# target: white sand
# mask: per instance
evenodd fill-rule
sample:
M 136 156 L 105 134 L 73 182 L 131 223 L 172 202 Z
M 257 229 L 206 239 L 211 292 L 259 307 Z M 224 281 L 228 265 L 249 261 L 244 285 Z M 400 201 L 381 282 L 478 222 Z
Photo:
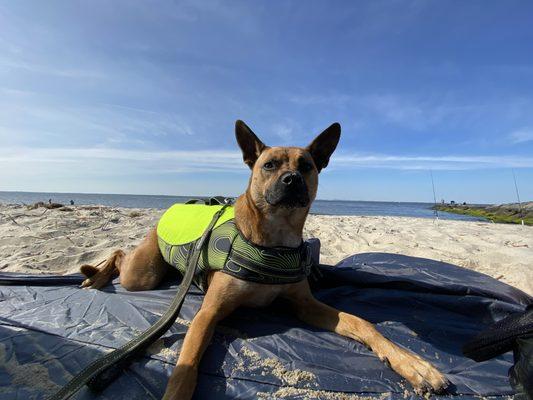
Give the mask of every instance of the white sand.
M 483 273 L 533 294 L 533 227 L 473 222 L 440 220 L 436 222 L 430 219 L 397 217 L 312 216 L 308 218 L 305 230 L 305 237 L 318 237 L 322 243 L 321 262 L 333 264 L 350 255 L 363 252 L 389 252 L 444 261 Z M 80 264 L 100 262 L 116 248 L 130 249 L 142 239 L 150 227 L 154 226 L 163 210 L 80 206 L 72 207 L 72 211 L 46 210 L 42 208 L 29 210 L 22 206 L 0 205 L 0 271 L 35 273 L 68 273 L 77 272 Z
M 306 235 L 320 238 L 322 244 L 321 263 L 335 263 L 347 256 L 357 253 L 368 252 L 388 252 L 443 261 L 486 274 L 533 295 L 533 227 L 527 226 L 478 222 L 442 220 L 435 221 L 431 219 L 398 217 L 365 217 L 309 216 L 306 227 Z

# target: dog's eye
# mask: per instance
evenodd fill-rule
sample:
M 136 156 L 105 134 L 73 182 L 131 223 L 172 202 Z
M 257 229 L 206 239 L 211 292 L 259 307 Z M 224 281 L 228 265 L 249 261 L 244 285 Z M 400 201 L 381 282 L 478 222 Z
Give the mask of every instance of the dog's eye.
M 263 165 L 263 169 L 268 171 L 269 170 L 273 170 L 275 167 L 274 163 L 272 162 L 267 162 Z

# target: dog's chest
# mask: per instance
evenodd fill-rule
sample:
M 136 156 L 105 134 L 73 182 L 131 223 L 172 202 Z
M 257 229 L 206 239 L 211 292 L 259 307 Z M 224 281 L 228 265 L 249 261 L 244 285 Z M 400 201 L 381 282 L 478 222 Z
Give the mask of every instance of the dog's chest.
M 266 232 L 265 239 L 261 244 L 262 246 L 269 247 L 276 247 L 280 246 L 285 247 L 298 247 L 302 240 L 301 233 L 295 232 L 293 228 L 287 223 L 287 221 L 278 217 L 271 216 L 264 219 L 264 232 Z
M 276 285 L 260 284 L 237 279 L 232 283 L 236 286 L 235 289 L 241 291 L 244 295 L 242 305 L 246 307 L 265 307 L 269 305 L 278 297 L 283 293 L 290 284 L 280 284 Z

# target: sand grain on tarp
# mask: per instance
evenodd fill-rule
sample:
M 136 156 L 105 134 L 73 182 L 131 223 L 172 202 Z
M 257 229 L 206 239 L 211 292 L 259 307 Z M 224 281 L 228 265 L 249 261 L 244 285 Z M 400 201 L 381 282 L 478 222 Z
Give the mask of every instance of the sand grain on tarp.
M 272 393 L 261 392 L 257 393 L 257 398 L 264 400 L 290 398 L 297 397 L 304 400 L 383 400 L 388 397 L 388 394 L 384 394 L 377 396 L 368 396 L 348 393 L 334 392 L 322 390 L 306 389 L 290 387 L 283 387 Z
M 174 361 L 177 357 L 177 353 L 165 345 L 165 342 L 163 338 L 160 338 L 150 345 L 147 350 L 147 353 L 151 355 L 158 355 L 166 359 L 174 359 Z
M 316 384 L 316 376 L 311 372 L 298 369 L 287 369 L 280 361 L 273 358 L 263 358 L 256 352 L 246 347 L 242 347 L 239 353 L 243 357 L 232 371 L 231 375 L 233 375 L 239 371 L 258 371 L 262 376 L 272 375 L 279 379 L 284 384 L 294 386 L 302 383 L 308 386 L 312 384 Z

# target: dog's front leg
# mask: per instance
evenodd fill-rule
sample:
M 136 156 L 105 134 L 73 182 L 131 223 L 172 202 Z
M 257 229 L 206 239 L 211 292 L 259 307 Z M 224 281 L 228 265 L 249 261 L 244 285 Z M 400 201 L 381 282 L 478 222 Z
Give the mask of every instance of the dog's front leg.
M 432 390 L 438 392 L 447 386 L 448 381 L 434 366 L 417 355 L 393 343 L 381 335 L 371 323 L 353 315 L 335 309 L 315 299 L 310 290 L 307 281 L 297 284 L 287 297 L 294 307 L 297 316 L 303 321 L 314 326 L 332 331 L 360 342 L 371 349 L 381 360 L 389 364 L 393 370 L 409 381 L 413 387 L 419 391 Z
M 223 273 L 214 273 L 200 310 L 193 319 L 184 339 L 176 366 L 170 378 L 162 400 L 187 400 L 192 398 L 196 385 L 199 363 L 204 352 L 211 340 L 217 323 L 228 315 L 239 306 L 241 299 L 237 290 L 232 290 L 230 279 L 234 279 Z
M 193 319 L 187 332 L 182 346 L 177 364 L 169 380 L 163 399 L 166 400 L 191 399 L 196 385 L 198 366 L 203 353 L 211 340 L 218 318 L 216 314 L 216 310 L 202 307 Z

